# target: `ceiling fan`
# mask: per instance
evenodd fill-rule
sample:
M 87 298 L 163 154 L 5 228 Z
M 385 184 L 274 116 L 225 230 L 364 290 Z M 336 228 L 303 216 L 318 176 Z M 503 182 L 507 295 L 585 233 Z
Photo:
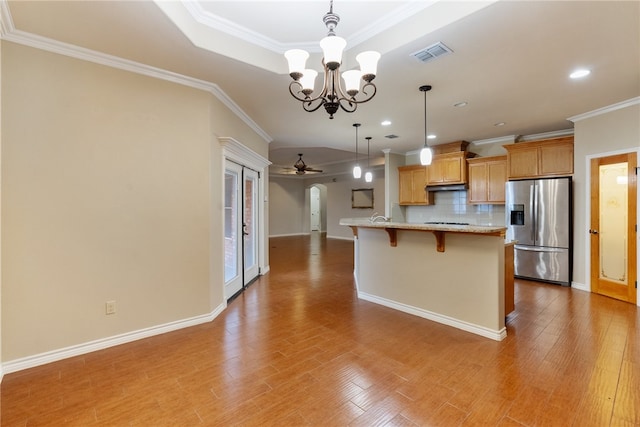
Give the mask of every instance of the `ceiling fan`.
M 298 152 L 299 159 L 296 161 L 294 165 L 293 165 L 296 170 L 295 174 L 300 175 L 302 175 L 308 172 L 313 173 L 319 173 L 323 172 L 322 170 L 314 169 L 311 167 L 307 166 L 303 160 L 302 159 L 303 154 L 299 153 Z

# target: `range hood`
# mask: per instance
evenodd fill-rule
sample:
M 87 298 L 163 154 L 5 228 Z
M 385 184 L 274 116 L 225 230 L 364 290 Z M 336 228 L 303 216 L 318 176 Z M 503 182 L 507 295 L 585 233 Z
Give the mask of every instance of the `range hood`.
M 442 185 L 426 186 L 425 189 L 427 192 L 448 191 L 467 191 L 468 189 L 468 185 L 466 184 L 454 184 L 450 185 Z

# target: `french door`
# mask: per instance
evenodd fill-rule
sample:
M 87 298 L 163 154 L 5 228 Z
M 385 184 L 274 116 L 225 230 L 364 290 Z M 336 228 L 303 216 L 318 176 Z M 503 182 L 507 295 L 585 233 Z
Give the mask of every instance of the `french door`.
M 230 299 L 241 291 L 259 275 L 258 254 L 259 233 L 258 224 L 258 188 L 259 176 L 258 172 L 227 160 L 225 168 L 224 236 L 225 244 L 225 299 Z
M 637 273 L 636 268 L 636 177 L 637 156 L 635 152 L 591 159 L 591 218 L 589 232 L 591 236 L 591 287 L 593 292 L 636 304 Z

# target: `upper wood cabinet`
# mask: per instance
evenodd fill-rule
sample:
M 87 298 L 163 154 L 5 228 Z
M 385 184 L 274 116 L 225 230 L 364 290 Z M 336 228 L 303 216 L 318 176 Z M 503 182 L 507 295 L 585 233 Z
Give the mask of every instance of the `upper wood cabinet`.
M 505 184 L 507 180 L 507 156 L 495 156 L 467 159 L 469 170 L 469 180 L 468 203 L 473 204 L 505 204 Z
M 399 182 L 399 205 L 428 205 L 433 204 L 434 198 L 433 193 L 427 193 L 425 188 L 427 179 L 427 171 L 425 166 L 419 165 L 413 165 L 409 166 L 403 166 L 398 168 Z
M 466 158 L 473 154 L 461 151 L 459 152 L 433 155 L 432 163 L 427 168 L 428 176 L 427 185 L 433 185 L 463 184 L 467 182 L 467 167 Z
M 508 179 L 533 178 L 551 176 L 567 176 L 573 174 L 573 136 L 566 137 L 519 143 L 503 146 L 507 151 L 507 163 Z

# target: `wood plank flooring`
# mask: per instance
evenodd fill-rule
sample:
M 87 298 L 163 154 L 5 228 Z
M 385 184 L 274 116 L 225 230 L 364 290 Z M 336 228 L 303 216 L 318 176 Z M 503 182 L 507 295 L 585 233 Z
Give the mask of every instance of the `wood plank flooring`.
M 508 337 L 501 343 L 357 299 L 353 286 L 353 245 L 348 241 L 321 238 L 314 236 L 275 238 L 270 241 L 271 270 L 240 295 L 213 322 L 7 375 L 1 386 L 1 426 L 237 426 L 640 426 L 640 316 L 636 306 L 580 291 L 521 280 L 516 282 L 516 311 L 507 319 Z

